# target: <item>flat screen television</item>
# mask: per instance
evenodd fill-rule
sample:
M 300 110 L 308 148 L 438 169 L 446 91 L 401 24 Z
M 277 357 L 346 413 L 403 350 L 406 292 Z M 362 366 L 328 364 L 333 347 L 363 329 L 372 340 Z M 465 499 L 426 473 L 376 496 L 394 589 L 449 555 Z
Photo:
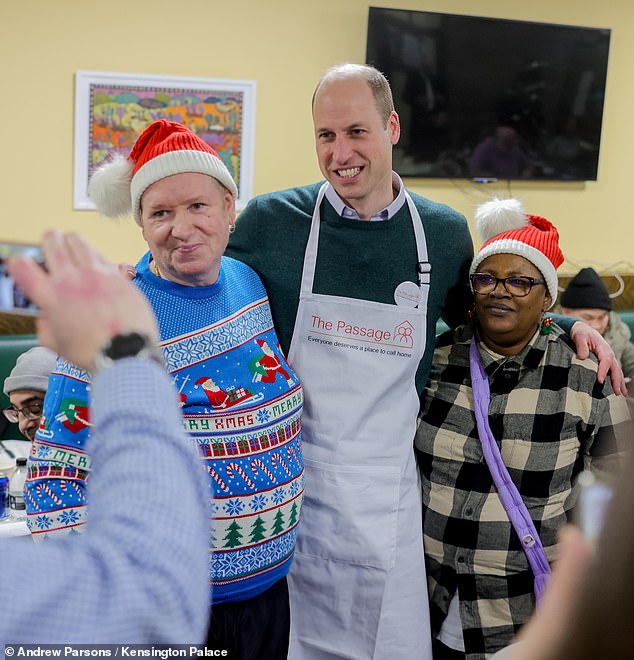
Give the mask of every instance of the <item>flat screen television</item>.
M 369 7 L 366 61 L 381 70 L 390 81 L 401 124 L 401 138 L 394 151 L 394 167 L 402 176 L 432 178 L 559 180 L 582 181 L 597 179 L 610 39 L 610 29 L 530 22 L 419 11 Z

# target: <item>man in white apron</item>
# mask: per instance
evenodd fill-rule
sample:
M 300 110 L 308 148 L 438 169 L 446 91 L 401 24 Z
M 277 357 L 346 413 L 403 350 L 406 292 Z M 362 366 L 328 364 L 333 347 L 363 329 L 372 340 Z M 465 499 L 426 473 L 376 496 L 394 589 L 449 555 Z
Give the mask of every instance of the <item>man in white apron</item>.
M 289 578 L 291 605 L 290 660 L 432 660 L 421 525 L 421 501 L 413 450 L 419 394 L 427 381 L 437 320 L 441 316 L 452 325 L 464 318 L 469 297 L 466 279 L 473 249 L 465 217 L 447 207 L 407 192 L 392 168 L 392 149 L 401 131 L 386 78 L 372 67 L 348 64 L 331 68 L 319 82 L 312 103 L 318 161 L 326 182 L 256 197 L 240 215 L 226 253 L 251 265 L 261 277 L 268 292 L 278 338 L 304 388 L 303 445 L 305 464 L 305 497 L 295 559 Z
M 386 79 L 373 68 L 352 66 L 333 71 L 332 80 L 322 82 L 313 104 L 320 169 L 329 182 L 310 189 L 294 210 L 266 212 L 266 223 L 259 223 L 257 209 L 245 210 L 237 225 L 235 248 L 227 251 L 265 274 L 282 346 L 305 387 L 303 450 L 306 468 L 305 498 L 297 551 L 290 577 L 292 625 L 289 659 L 431 659 L 431 650 L 426 583 L 422 545 L 420 489 L 412 446 L 419 403 L 417 385 L 427 379 L 419 368 L 430 338 L 450 287 L 458 287 L 461 267 L 468 268 L 473 248 L 465 220 L 452 210 L 424 200 L 436 246 L 442 237 L 454 243 L 442 265 L 430 264 L 426 227 L 418 208 L 391 168 L 391 151 L 401 132 Z M 432 314 L 428 324 L 428 300 L 436 268 L 438 273 Z M 271 242 L 285 241 L 275 258 L 258 261 L 256 255 L 273 257 Z M 240 247 L 242 238 L 253 247 L 248 257 Z M 285 228 L 269 225 L 269 221 L 287 222 Z M 257 235 L 247 235 L 250 226 Z

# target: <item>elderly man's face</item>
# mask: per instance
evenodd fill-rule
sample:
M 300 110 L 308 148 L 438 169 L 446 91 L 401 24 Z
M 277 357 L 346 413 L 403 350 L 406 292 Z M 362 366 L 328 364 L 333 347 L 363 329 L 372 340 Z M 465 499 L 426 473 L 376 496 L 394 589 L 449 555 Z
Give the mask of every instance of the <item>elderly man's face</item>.
M 219 273 L 221 258 L 228 242 L 230 227 L 236 217 L 233 195 L 213 178 L 205 174 L 187 172 L 169 176 L 154 183 L 144 193 L 141 200 L 142 232 L 162 277 L 185 286 L 208 286 L 215 282 Z
M 30 440 L 33 441 L 41 419 L 45 394 L 44 392 L 33 390 L 17 390 L 9 394 L 9 398 L 11 405 L 18 413 L 18 426 L 21 433 Z

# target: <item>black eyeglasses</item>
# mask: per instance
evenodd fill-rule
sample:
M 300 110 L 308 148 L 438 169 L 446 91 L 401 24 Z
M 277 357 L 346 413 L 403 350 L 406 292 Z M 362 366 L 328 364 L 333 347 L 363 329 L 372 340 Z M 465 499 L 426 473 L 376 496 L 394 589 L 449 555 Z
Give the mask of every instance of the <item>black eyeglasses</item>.
M 41 417 L 43 410 L 43 403 L 40 401 L 34 401 L 21 408 L 9 407 L 3 409 L 2 411 L 7 420 L 13 423 L 17 423 L 19 418 L 19 414 L 22 414 L 24 418 L 30 421 Z
M 515 297 L 523 297 L 527 296 L 535 285 L 540 285 L 547 286 L 545 281 L 526 276 L 515 276 L 504 278 L 498 278 L 492 275 L 485 273 L 475 273 L 470 276 L 471 285 L 474 292 L 485 295 L 493 292 L 499 283 L 502 283 L 507 293 Z

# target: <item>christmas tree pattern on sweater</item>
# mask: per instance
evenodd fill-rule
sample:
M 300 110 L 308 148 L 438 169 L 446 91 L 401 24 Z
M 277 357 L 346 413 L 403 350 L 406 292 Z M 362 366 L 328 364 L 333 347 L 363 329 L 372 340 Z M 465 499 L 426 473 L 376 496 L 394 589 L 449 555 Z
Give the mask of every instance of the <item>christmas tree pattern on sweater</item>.
M 301 416 L 303 401 L 301 385 L 283 355 L 274 330 L 267 296 L 259 279 L 249 267 L 231 259 L 223 258 L 220 279 L 211 287 L 178 287 L 157 278 L 149 270 L 146 258 L 137 265 L 137 285 L 148 297 L 158 315 L 165 361 L 173 378 L 182 408 L 184 428 L 195 443 L 209 477 L 213 496 L 211 514 L 209 576 L 214 603 L 242 600 L 260 594 L 288 572 L 294 551 L 302 504 L 304 475 L 301 448 Z
M 185 287 L 159 278 L 149 272 L 149 253 L 137 265 L 136 285 L 147 296 L 157 315 L 161 336 L 161 345 L 167 369 L 172 375 L 183 414 L 183 426 L 196 446 L 209 476 L 211 497 L 209 573 L 213 602 L 233 602 L 256 596 L 287 574 L 292 560 L 301 510 L 304 477 L 301 450 L 301 414 L 303 402 L 302 388 L 282 354 L 273 326 L 268 299 L 258 276 L 247 266 L 232 259 L 223 258 L 218 282 L 208 287 Z M 43 536 L 53 530 L 60 533 L 78 530 L 86 519 L 85 487 L 91 461 L 84 448 L 89 433 L 90 413 L 88 408 L 90 375 L 60 361 L 45 401 L 45 420 L 36 437 L 29 473 L 28 523 Z

